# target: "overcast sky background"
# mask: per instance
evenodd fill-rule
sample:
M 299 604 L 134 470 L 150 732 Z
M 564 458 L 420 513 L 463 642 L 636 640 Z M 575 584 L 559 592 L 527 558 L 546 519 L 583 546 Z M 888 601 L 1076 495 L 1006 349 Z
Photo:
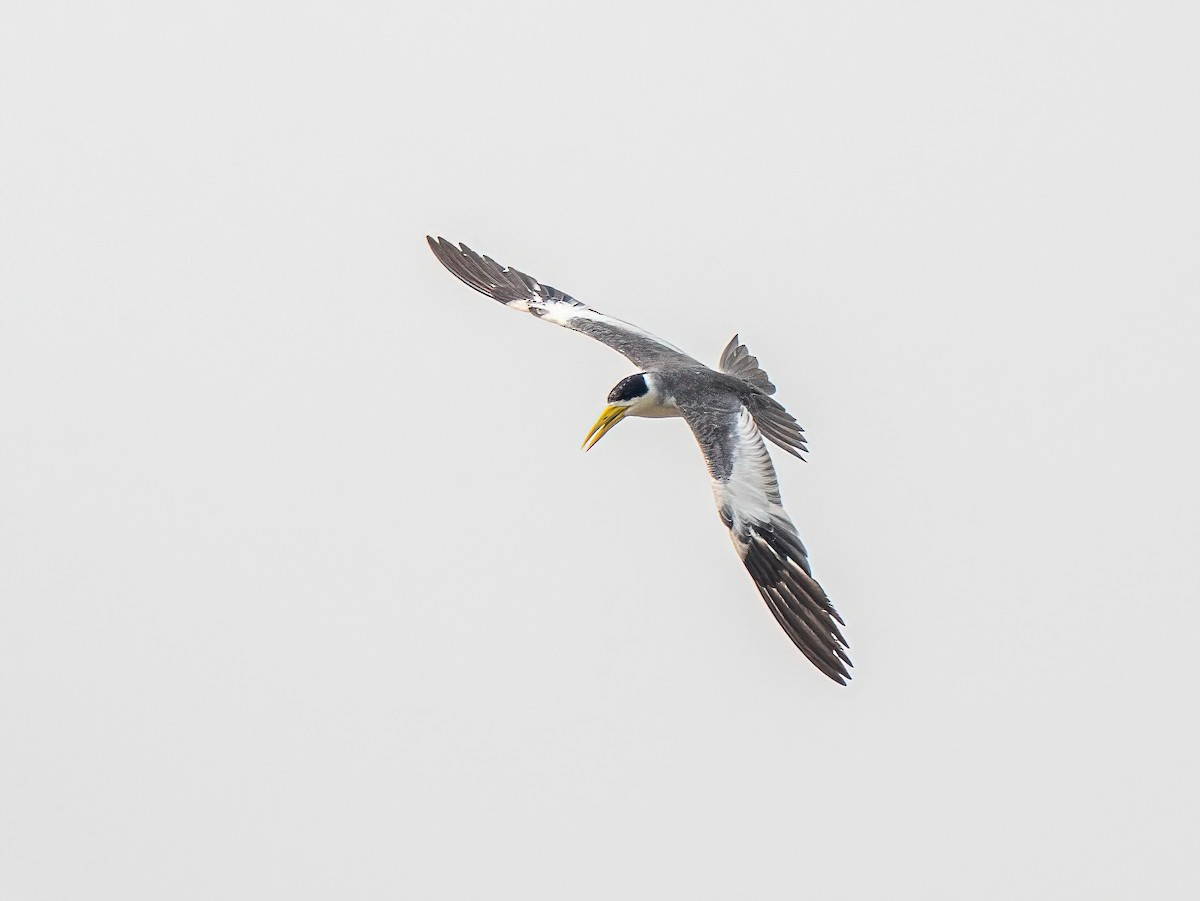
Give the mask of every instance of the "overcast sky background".
M 0 17 L 0 892 L 7 899 L 150 898 L 1195 898 L 1200 890 L 1200 721 L 1197 687 L 1200 394 L 1200 8 L 1188 3 L 767 3 L 125 4 L 5 2 Z M 784 498 L 848 627 L 856 680 L 842 689 L 810 667 L 768 615 L 718 521 L 700 455 L 682 421 L 628 421 L 585 457 L 578 445 L 628 363 L 604 347 L 506 311 L 451 279 L 424 246 L 426 232 L 458 239 L 711 361 L 738 331 L 811 436 L 807 465 L 777 453 Z

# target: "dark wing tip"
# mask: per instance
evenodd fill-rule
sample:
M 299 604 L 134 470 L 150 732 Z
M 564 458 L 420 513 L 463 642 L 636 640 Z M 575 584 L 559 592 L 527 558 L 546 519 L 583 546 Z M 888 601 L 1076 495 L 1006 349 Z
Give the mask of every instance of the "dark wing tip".
M 776 442 L 776 446 L 803 462 L 807 462 L 806 458 L 803 456 L 802 451 L 807 451 L 807 447 L 800 445 L 798 447 L 794 447 L 791 445 L 780 444 Z
M 839 627 L 845 625 L 820 585 L 797 564 L 784 549 L 774 547 L 768 538 L 753 531 L 743 560 L 768 608 L 790 639 L 812 664 L 830 679 L 844 685 L 852 678 L 848 670 L 853 666 L 846 652 L 849 646 Z
M 427 242 L 438 260 L 454 276 L 473 289 L 506 305 L 517 300 L 528 300 L 535 296 L 532 286 L 532 279 L 508 267 L 504 267 L 487 257 L 480 255 L 461 242 L 457 245 L 442 237 L 434 238 L 427 235 Z
M 428 244 L 440 261 L 445 262 L 446 259 L 451 259 L 460 252 L 454 243 L 440 236 L 436 238 L 427 234 L 426 239 Z

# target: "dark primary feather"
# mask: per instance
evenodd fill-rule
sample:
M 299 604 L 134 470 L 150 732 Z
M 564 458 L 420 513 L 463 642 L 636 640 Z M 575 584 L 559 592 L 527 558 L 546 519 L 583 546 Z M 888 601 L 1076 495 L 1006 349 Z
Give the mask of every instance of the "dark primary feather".
M 747 405 L 763 435 L 779 447 L 799 459 L 804 460 L 802 453 L 808 450 L 802 428 L 780 403 L 773 398 L 761 394 L 748 398 Z
M 582 306 L 580 302 L 560 290 L 541 284 L 531 277 L 510 267 L 504 267 L 488 257 L 480 255 L 463 244 L 456 246 L 446 239 L 427 236 L 427 241 L 437 258 L 449 272 L 472 288 L 506 305 L 518 300 L 528 301 L 536 298 Z
M 849 669 L 852 665 L 846 652 L 849 646 L 838 626 L 844 623 L 822 588 L 797 560 L 794 549 L 786 547 L 788 543 L 770 532 L 763 533 L 752 527 L 746 531 L 748 542 L 744 562 L 765 602 L 777 621 L 800 651 L 824 674 L 841 684 L 850 679 Z

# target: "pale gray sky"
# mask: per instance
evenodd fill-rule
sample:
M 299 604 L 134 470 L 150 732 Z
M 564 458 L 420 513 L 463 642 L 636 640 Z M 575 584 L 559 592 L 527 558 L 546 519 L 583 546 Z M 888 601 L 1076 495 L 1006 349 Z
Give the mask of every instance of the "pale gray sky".
M 4 899 L 596 898 L 791 899 L 1195 898 L 1199 892 L 1198 604 L 1200 340 L 1200 9 L 1185 3 L 849 3 L 57 4 L 6 2 L 0 18 L 0 888 Z M 777 453 L 785 500 L 848 627 L 857 678 L 842 689 L 817 674 L 770 619 L 719 524 L 700 456 L 682 421 L 628 421 L 585 457 L 577 448 L 613 383 L 633 369 L 606 348 L 506 311 L 452 280 L 424 246 L 427 231 L 466 242 L 711 361 L 738 331 L 811 436 L 807 465 Z

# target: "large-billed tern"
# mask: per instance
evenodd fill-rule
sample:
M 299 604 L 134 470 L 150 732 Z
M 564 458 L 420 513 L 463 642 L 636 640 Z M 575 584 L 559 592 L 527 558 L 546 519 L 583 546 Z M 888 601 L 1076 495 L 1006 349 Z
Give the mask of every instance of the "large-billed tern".
M 721 355 L 717 370 L 711 369 L 677 348 L 628 323 L 603 314 L 521 272 L 441 238 L 427 240 L 439 261 L 462 282 L 510 308 L 593 337 L 629 358 L 641 371 L 620 381 L 608 395 L 607 404 L 583 443 L 588 450 L 625 417 L 684 417 L 705 456 L 720 519 L 729 530 L 733 544 L 772 614 L 793 642 L 822 673 L 843 685 L 849 677 L 848 645 L 838 626 L 844 623 L 820 585 L 812 577 L 807 552 L 781 502 L 777 478 L 763 436 L 795 457 L 806 449 L 802 428 L 772 396 L 776 389 L 736 334 Z

